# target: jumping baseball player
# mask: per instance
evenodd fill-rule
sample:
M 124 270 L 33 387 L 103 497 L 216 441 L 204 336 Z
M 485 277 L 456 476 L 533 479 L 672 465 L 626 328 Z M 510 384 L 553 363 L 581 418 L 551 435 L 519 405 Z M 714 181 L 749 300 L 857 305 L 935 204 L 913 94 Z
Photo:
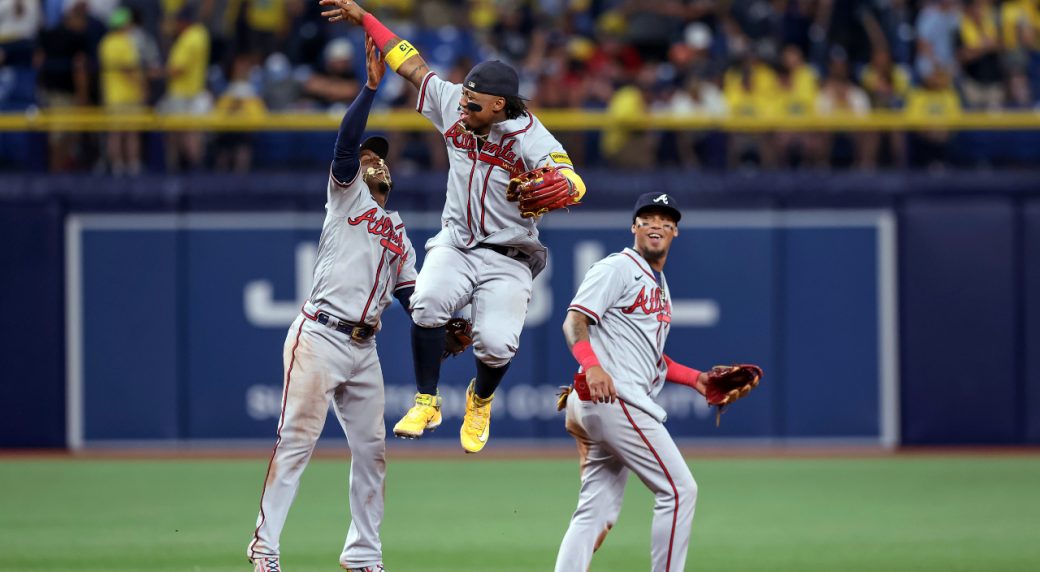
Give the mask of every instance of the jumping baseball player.
M 303 472 L 323 428 L 330 401 L 334 404 L 351 451 L 349 498 L 352 519 L 340 559 L 341 566 L 353 572 L 383 571 L 379 532 L 384 509 L 385 443 L 383 379 L 375 342 L 381 315 L 394 295 L 407 309 L 415 280 L 415 253 L 398 214 L 385 208 L 392 181 L 385 159 L 388 149 L 387 139 L 372 136 L 361 142 L 373 98 L 385 71 L 381 56 L 370 38 L 367 42 L 367 83 L 345 114 L 340 127 L 327 188 L 327 214 L 321 235 L 311 295 L 289 330 L 283 349 L 285 373 L 282 406 L 275 445 L 264 483 L 257 524 L 247 552 L 256 572 L 279 572 L 279 538 Z
M 697 484 L 665 425 L 666 412 L 654 401 L 666 381 L 686 385 L 705 395 L 711 375 L 677 363 L 663 353 L 671 322 L 671 305 L 668 285 L 662 271 L 673 239 L 678 235 L 679 210 L 672 196 L 652 192 L 638 197 L 633 217 L 634 246 L 609 256 L 591 266 L 570 305 L 563 327 L 566 340 L 581 367 L 572 391 L 561 394 L 561 407 L 566 407 L 566 428 L 577 440 L 581 463 L 581 485 L 578 504 L 562 542 L 555 568 L 556 572 L 586 572 L 592 558 L 619 515 L 629 472 L 635 473 L 655 495 L 651 550 L 651 569 L 655 572 L 677 572 L 684 569 L 697 494 Z M 743 389 L 713 404 L 722 407 L 746 393 Z
M 479 452 L 488 442 L 492 397 L 517 350 L 535 276 L 545 267 L 546 249 L 538 240 L 537 218 L 546 212 L 577 204 L 586 190 L 563 147 L 527 109 L 518 92 L 519 77 L 514 69 L 500 61 L 487 61 L 474 66 L 461 85 L 444 81 L 431 71 L 416 49 L 351 0 L 321 0 L 320 4 L 332 8 L 322 14 L 331 21 L 350 21 L 362 26 L 384 52 L 388 66 L 419 89 L 417 108 L 444 136 L 450 164 L 441 231 L 426 244 L 427 254 L 412 297 L 412 341 L 418 391 L 414 405 L 393 429 L 399 437 L 417 438 L 441 424 L 441 399 L 437 390 L 446 322 L 462 307 L 471 303 L 476 376 L 467 389 L 466 412 L 460 432 L 461 444 L 467 453 Z

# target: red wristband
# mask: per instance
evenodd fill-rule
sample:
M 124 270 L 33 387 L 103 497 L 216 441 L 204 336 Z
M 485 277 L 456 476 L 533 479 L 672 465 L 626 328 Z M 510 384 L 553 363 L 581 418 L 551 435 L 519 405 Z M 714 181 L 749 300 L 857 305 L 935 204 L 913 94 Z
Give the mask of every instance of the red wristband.
M 574 344 L 571 349 L 572 353 L 585 372 L 592 367 L 599 366 L 600 364 L 597 357 L 594 352 L 589 340 L 583 340 Z
M 666 381 L 680 384 L 695 388 L 697 387 L 697 381 L 701 372 L 697 370 L 674 361 L 665 355 L 664 359 L 667 365 Z
M 377 48 L 381 51 L 385 53 L 387 43 L 395 39 L 396 35 L 387 28 L 375 17 L 370 13 L 366 12 L 362 19 L 362 25 L 368 35 L 371 36 Z

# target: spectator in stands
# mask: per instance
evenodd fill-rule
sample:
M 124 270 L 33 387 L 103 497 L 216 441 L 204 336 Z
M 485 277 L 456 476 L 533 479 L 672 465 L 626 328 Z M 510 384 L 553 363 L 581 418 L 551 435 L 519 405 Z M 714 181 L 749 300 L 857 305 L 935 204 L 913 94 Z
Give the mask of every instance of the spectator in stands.
M 532 50 L 532 42 L 538 31 L 530 7 L 519 3 L 508 2 L 499 4 L 497 21 L 492 28 L 491 38 L 494 48 L 501 58 L 518 64 L 524 62 L 528 55 Z
M 666 61 L 669 47 L 679 36 L 685 13 L 684 3 L 679 0 L 628 0 L 620 5 L 626 21 L 625 41 L 639 52 L 642 58 L 657 62 Z
M 234 30 L 232 35 L 236 43 L 233 49 L 237 52 L 255 52 L 264 57 L 274 52 L 279 51 L 288 31 L 288 18 L 287 3 L 297 3 L 302 0 L 228 0 L 225 16 L 228 23 L 228 28 Z
M 42 20 L 39 0 L 1 0 L 0 5 L 0 71 L 4 72 L 0 78 L 0 111 L 21 111 L 35 104 L 34 57 L 37 36 Z
M 1015 69 L 1010 72 L 1008 79 L 1008 98 L 1006 102 L 1006 108 L 1016 110 L 1037 110 L 1038 106 L 1033 94 L 1028 76 L 1023 69 Z
M 324 51 L 323 66 L 305 79 L 302 85 L 302 97 L 312 105 L 322 109 L 327 109 L 334 105 L 345 106 L 357 96 L 360 86 L 354 67 L 354 47 L 347 38 L 338 38 L 328 43 Z
M 910 66 L 912 62 L 914 35 L 914 28 L 912 22 L 913 11 L 907 0 L 884 0 L 873 2 L 869 16 L 863 21 L 871 38 L 871 54 L 879 49 L 889 52 L 891 58 L 896 64 Z
M 176 17 L 176 36 L 167 60 L 166 73 L 168 81 L 166 95 L 160 105 L 161 112 L 168 114 L 198 116 L 207 114 L 212 107 L 212 97 L 205 87 L 210 53 L 209 35 L 207 29 L 197 21 L 194 7 L 184 6 Z M 167 168 L 172 171 L 183 169 L 195 169 L 202 165 L 204 146 L 203 134 L 197 131 L 171 132 L 167 138 Z
M 968 108 L 992 110 L 998 110 L 1003 106 L 1004 90 L 1002 67 L 1003 62 L 996 13 L 990 0 L 969 0 L 961 22 L 956 42 L 958 49 L 957 54 L 963 73 L 961 84 L 965 102 Z
M 819 94 L 818 78 L 815 70 L 806 64 L 801 49 L 794 44 L 783 47 L 777 78 L 777 93 L 767 101 L 770 107 L 769 116 L 798 119 L 814 115 Z M 823 161 L 824 151 L 822 146 L 825 142 L 819 133 L 784 130 L 776 133 L 774 145 L 776 149 L 778 166 L 787 167 L 801 163 L 817 165 Z
M 628 82 L 632 80 L 643 66 L 643 61 L 639 53 L 630 45 L 624 42 L 622 38 L 625 28 L 625 21 L 618 11 L 610 11 L 605 13 L 597 20 L 596 37 L 596 52 L 588 59 L 587 64 L 588 69 L 591 74 L 598 74 L 604 72 L 620 72 Z
M 0 66 L 6 66 L 31 68 L 35 49 L 35 43 L 42 21 L 42 16 L 39 0 L 2 0 L 0 4 Z
M 264 61 L 261 76 L 261 94 L 267 108 L 274 111 L 282 111 L 294 108 L 299 98 L 301 88 L 288 57 L 281 53 L 276 52 L 268 56 Z
M 129 29 L 137 48 L 145 74 L 148 85 L 146 89 L 146 102 L 153 103 L 152 95 L 162 94 L 162 87 L 165 79 L 163 69 L 163 64 L 159 46 L 156 40 L 156 36 L 143 25 L 144 17 L 137 7 L 128 7 L 131 17 L 131 25 Z
M 936 70 L 941 70 L 948 75 L 955 75 L 958 69 L 955 48 L 955 35 L 959 29 L 961 13 L 955 0 L 927 0 L 928 2 L 920 12 L 916 21 L 917 43 L 917 57 L 915 63 L 915 71 L 921 78 L 931 77 Z
M 723 80 L 723 91 L 728 111 L 731 117 L 750 119 L 762 119 L 770 116 L 772 109 L 772 97 L 777 91 L 778 80 L 772 68 L 765 64 L 755 51 L 748 50 L 733 67 L 725 73 Z M 745 162 L 750 155 L 756 156 L 759 166 L 772 169 L 776 164 L 775 150 L 770 137 L 761 133 L 730 133 L 728 137 L 727 164 L 732 167 Z
M 1040 7 L 1035 0 L 1008 0 L 1001 5 L 1000 19 L 1002 43 L 1008 58 L 1010 68 L 1023 67 L 1033 72 L 1026 71 L 1027 75 L 1035 75 L 1033 86 L 1040 78 L 1040 30 Z
M 251 73 L 255 65 L 255 57 L 251 54 L 237 54 L 234 60 L 231 75 L 231 82 L 216 103 L 216 113 L 221 116 L 254 119 L 262 118 L 266 113 L 266 108 L 256 89 L 250 80 Z M 253 148 L 253 134 L 249 132 L 228 132 L 219 134 L 215 142 L 216 154 L 215 166 L 219 170 L 246 174 L 251 169 Z
M 912 89 L 908 95 L 905 112 L 909 119 L 921 122 L 940 122 L 957 118 L 961 113 L 961 105 L 957 93 L 952 87 L 952 79 L 949 73 L 940 68 L 926 77 L 921 87 Z M 948 158 L 951 133 L 947 128 L 941 127 L 914 132 L 911 139 L 914 149 L 914 166 L 923 166 L 931 168 L 941 168 Z
M 693 22 L 686 27 L 683 34 L 683 42 L 673 44 L 669 51 L 669 60 L 679 76 L 693 76 L 710 79 L 720 74 L 723 68 L 716 59 L 712 57 L 711 50 L 716 37 L 709 26 L 701 22 Z
M 84 2 L 76 1 L 69 4 L 57 26 L 41 31 L 36 57 L 36 66 L 38 70 L 38 100 L 43 107 L 51 111 L 59 111 L 77 107 L 87 107 L 90 103 L 90 83 L 89 72 L 92 55 L 87 34 L 88 18 L 87 7 Z M 81 138 L 78 133 L 63 131 L 53 131 L 48 134 L 48 165 L 52 172 L 68 171 L 76 167 L 81 149 Z
M 779 29 L 776 39 L 781 45 L 794 45 L 804 54 L 808 54 L 812 46 L 811 34 L 818 6 L 818 0 L 785 0 L 780 2 Z
M 325 9 L 316 2 L 308 1 L 304 2 L 290 2 L 288 6 L 291 19 L 290 26 L 292 32 L 288 36 L 285 43 L 285 53 L 294 64 L 315 67 L 321 64 L 324 49 L 329 40 L 329 28 L 320 14 Z
M 146 80 L 139 47 L 134 39 L 130 11 L 126 8 L 117 8 L 109 19 L 110 32 L 102 39 L 99 49 L 103 101 L 106 111 L 111 114 L 143 113 L 146 103 Z M 141 169 L 140 152 L 140 134 L 134 131 L 115 131 L 107 135 L 107 159 L 112 173 L 118 175 L 139 173 Z
M 864 90 L 853 83 L 850 78 L 849 63 L 843 51 L 835 48 L 832 52 L 828 67 L 828 75 L 820 91 L 816 108 L 818 113 L 823 116 L 864 116 L 870 114 L 870 99 Z M 863 134 L 837 133 L 839 134 L 824 133 L 819 135 L 824 141 L 823 146 L 824 152 L 818 166 L 825 168 L 831 165 L 835 139 L 852 142 L 854 161 L 858 167 L 863 168 Z
M 726 102 L 720 89 L 707 77 L 700 75 L 689 75 L 681 89 L 676 90 L 663 110 L 676 115 L 684 115 L 720 118 L 726 116 Z M 708 130 L 687 130 L 676 132 L 677 153 L 679 162 L 685 167 L 693 167 L 702 163 L 700 149 L 709 137 Z
M 648 131 L 631 126 L 648 114 L 650 105 L 654 99 L 653 91 L 656 80 L 656 70 L 654 66 L 646 66 L 640 72 L 635 85 L 625 85 L 615 92 L 607 107 L 607 123 L 609 127 L 605 129 L 601 144 L 603 154 L 610 164 L 619 168 L 644 169 L 652 166 L 657 141 Z
M 903 67 L 894 63 L 889 52 L 884 49 L 875 49 L 871 62 L 860 71 L 860 82 L 870 99 L 871 109 L 879 111 L 894 111 L 902 108 L 910 91 L 911 83 L 909 72 Z M 881 153 L 881 144 L 883 140 L 888 144 L 888 151 L 893 163 L 900 167 L 905 166 L 906 151 L 905 146 L 905 134 L 898 131 L 888 131 L 883 134 L 876 132 L 866 132 L 862 134 L 863 152 L 861 165 L 865 168 L 872 169 L 878 164 Z

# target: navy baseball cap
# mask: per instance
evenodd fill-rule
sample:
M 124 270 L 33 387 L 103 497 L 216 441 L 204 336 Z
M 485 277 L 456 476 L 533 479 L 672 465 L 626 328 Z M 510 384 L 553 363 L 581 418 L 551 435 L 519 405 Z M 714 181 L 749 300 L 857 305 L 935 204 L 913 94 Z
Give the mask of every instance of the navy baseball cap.
M 474 66 L 467 75 L 463 83 L 464 87 L 475 92 L 504 97 L 520 97 L 519 92 L 519 77 L 515 69 L 499 60 L 488 60 Z
M 364 140 L 360 146 L 360 150 L 370 150 L 382 159 L 385 160 L 388 155 L 389 149 L 389 141 L 384 137 L 376 135 L 374 136 L 370 136 Z
M 665 193 L 655 193 L 653 192 L 640 195 L 635 204 L 633 212 L 633 221 L 637 217 L 644 211 L 654 209 L 664 211 L 672 215 L 677 223 L 681 218 L 681 213 L 675 200 L 672 196 Z

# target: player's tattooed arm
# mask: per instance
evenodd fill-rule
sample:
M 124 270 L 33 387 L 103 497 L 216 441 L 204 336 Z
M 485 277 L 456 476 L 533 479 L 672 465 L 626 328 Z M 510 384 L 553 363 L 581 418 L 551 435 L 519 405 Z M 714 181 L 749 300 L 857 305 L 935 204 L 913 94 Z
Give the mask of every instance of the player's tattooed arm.
M 330 22 L 349 21 L 364 28 L 384 55 L 388 65 L 403 78 L 419 88 L 423 79 L 431 71 L 424 59 L 410 43 L 397 36 L 372 15 L 366 11 L 354 0 L 320 0 L 319 4 L 329 9 L 322 12 L 322 16 L 327 18 Z
M 613 403 L 617 398 L 616 390 L 611 377 L 600 365 L 591 347 L 588 327 L 592 323 L 591 318 L 580 312 L 573 310 L 569 310 L 563 325 L 564 336 L 573 354 L 584 370 L 591 398 L 593 402 Z

